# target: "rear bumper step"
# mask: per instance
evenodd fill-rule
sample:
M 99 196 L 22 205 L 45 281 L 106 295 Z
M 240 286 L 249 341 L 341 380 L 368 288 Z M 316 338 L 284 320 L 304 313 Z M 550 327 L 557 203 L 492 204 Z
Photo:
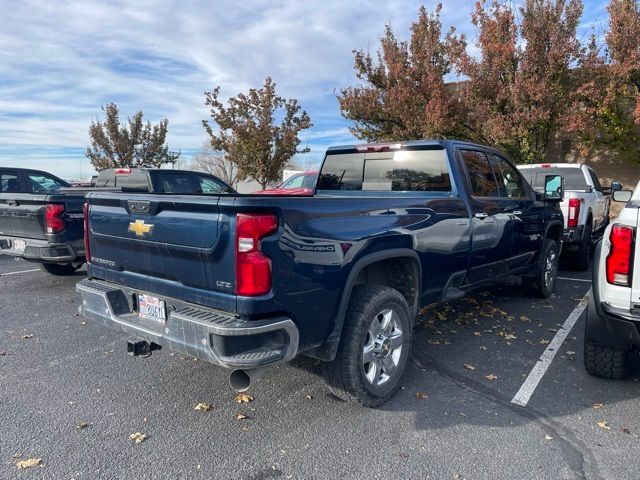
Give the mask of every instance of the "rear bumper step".
M 84 245 L 80 246 L 81 240 L 75 242 L 59 243 L 51 243 L 46 240 L 33 239 L 17 237 L 10 237 L 0 236 L 0 254 L 22 257 L 28 260 L 39 262 L 70 263 L 80 261 L 84 262 Z M 13 247 L 16 240 L 25 241 L 25 246 L 24 250 L 17 250 Z
M 282 317 L 254 321 L 242 320 L 232 314 L 165 298 L 168 312 L 166 323 L 140 318 L 135 310 L 136 293 L 145 293 L 96 280 L 85 279 L 77 284 L 76 289 L 81 295 L 83 301 L 78 311 L 89 319 L 136 336 L 144 341 L 162 346 L 224 367 L 249 369 L 291 360 L 297 353 L 299 337 L 298 329 L 291 319 Z

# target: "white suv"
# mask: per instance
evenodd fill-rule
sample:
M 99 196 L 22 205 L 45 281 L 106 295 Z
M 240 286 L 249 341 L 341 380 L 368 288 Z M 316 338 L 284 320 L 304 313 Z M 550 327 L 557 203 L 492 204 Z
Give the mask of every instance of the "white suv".
M 640 346 L 640 254 L 638 229 L 640 212 L 640 182 L 634 192 L 622 190 L 613 192 L 613 201 L 627 202 L 619 216 L 605 230 L 602 241 L 598 243 L 594 257 L 593 282 L 587 316 L 584 349 L 584 359 L 586 370 L 593 375 L 606 378 L 622 378 L 626 372 L 628 353 Z
M 530 165 L 518 165 L 519 169 L 535 190 L 541 191 L 544 187 L 544 180 L 547 175 L 561 175 L 564 179 L 564 198 L 560 206 L 564 216 L 563 254 L 569 256 L 571 267 L 576 270 L 585 270 L 589 267 L 593 236 L 602 232 L 607 226 L 609 222 L 610 192 L 622 189 L 620 182 L 614 181 L 609 188 L 602 187 L 595 172 L 589 167 L 583 164 L 555 163 L 545 163 Z

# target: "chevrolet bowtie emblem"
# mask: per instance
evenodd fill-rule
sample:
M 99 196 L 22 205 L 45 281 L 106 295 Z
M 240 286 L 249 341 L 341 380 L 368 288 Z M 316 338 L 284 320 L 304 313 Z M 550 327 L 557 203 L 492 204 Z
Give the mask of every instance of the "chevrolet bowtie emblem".
M 145 224 L 144 220 L 137 220 L 134 222 L 130 222 L 128 230 L 136 234 L 136 236 L 141 237 L 148 233 L 150 233 L 154 225 L 149 224 Z

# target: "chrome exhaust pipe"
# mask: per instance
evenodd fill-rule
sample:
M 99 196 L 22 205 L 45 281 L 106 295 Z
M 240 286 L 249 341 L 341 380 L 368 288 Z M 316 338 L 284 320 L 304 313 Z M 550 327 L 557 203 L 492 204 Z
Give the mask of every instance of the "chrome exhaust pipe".
M 249 389 L 252 383 L 256 381 L 262 376 L 266 369 L 264 368 L 257 368 L 248 370 L 240 369 L 235 370 L 230 374 L 229 381 L 231 386 L 235 391 L 240 393 L 245 392 Z

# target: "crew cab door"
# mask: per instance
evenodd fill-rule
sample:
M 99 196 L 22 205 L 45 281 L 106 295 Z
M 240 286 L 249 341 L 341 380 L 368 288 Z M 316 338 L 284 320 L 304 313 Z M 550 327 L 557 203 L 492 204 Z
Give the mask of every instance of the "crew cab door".
M 529 188 L 520 172 L 505 159 L 493 153 L 489 153 L 489 159 L 496 178 L 500 197 L 505 199 L 504 211 L 513 217 L 513 234 L 512 253 L 507 265 L 507 270 L 511 271 L 526 266 L 541 248 L 544 237 L 544 203 L 535 203 L 535 193 Z
M 472 247 L 469 271 L 465 282 L 471 284 L 491 279 L 497 276 L 506 274 L 508 270 L 508 261 L 512 255 L 515 219 L 514 215 L 510 212 L 513 202 L 508 198 L 501 197 L 497 182 L 487 154 L 481 150 L 459 149 L 458 153 L 466 170 L 472 215 Z

